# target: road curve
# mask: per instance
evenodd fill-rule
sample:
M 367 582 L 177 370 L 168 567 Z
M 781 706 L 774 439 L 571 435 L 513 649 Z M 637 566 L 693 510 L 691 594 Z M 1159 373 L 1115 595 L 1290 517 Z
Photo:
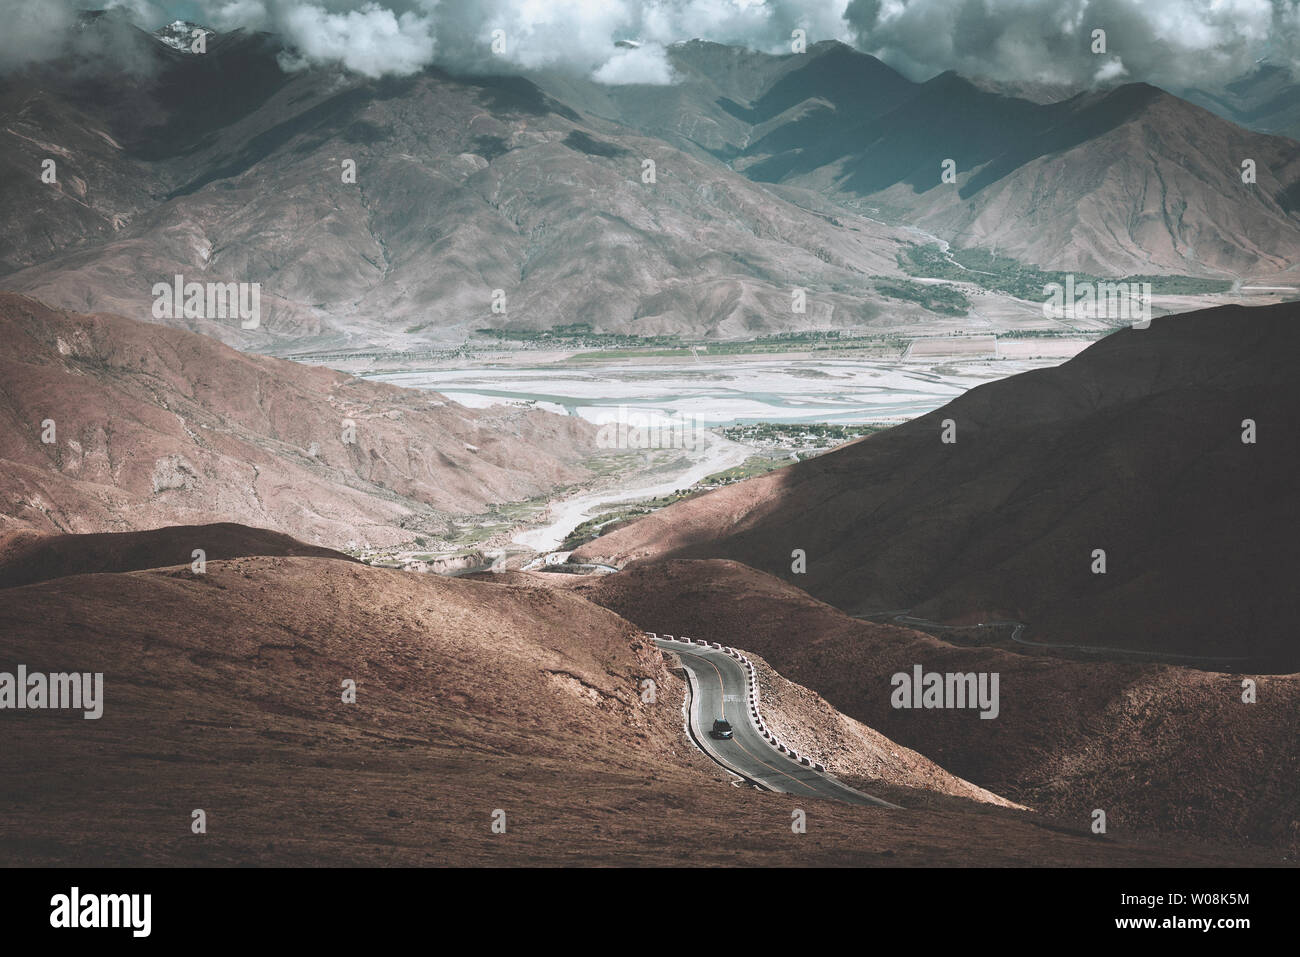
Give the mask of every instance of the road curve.
M 655 638 L 655 643 L 661 649 L 676 654 L 689 674 L 691 687 L 689 711 L 690 730 L 695 741 L 712 759 L 733 773 L 768 790 L 806 797 L 830 799 L 852 804 L 898 808 L 890 803 L 855 790 L 827 774 L 793 760 L 764 739 L 751 721 L 747 671 L 742 663 L 721 650 Z M 733 738 L 721 740 L 708 736 L 713 720 L 724 716 L 733 726 Z

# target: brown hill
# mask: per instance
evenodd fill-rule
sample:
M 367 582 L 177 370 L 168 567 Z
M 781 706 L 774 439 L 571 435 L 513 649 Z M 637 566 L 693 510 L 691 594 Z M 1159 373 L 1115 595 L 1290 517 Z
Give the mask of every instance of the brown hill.
M 195 526 L 175 526 L 132 532 L 68 535 L 19 530 L 0 537 L 0 589 L 29 584 L 54 578 L 93 573 L 110 573 L 193 564 L 193 550 L 202 549 L 204 562 L 251 556 L 302 556 L 354 561 L 348 556 L 335 550 L 308 545 L 282 533 L 230 523 Z
M 1300 846 L 1300 796 L 1293 785 L 1300 773 L 1300 675 L 1258 677 L 1258 703 L 1244 704 L 1240 676 L 1165 665 L 1065 660 L 1025 656 L 1002 647 L 964 647 L 901 628 L 855 620 L 772 577 L 726 560 L 646 563 L 578 585 L 577 592 L 649 630 L 721 641 L 762 656 L 785 677 L 820 694 L 833 708 L 939 763 L 947 771 L 1060 820 L 1086 824 L 1095 808 L 1106 810 L 1109 834 L 1156 833 L 1270 847 L 1292 860 Z M 911 675 L 915 665 L 940 673 L 998 672 L 1000 712 L 987 721 L 968 709 L 893 709 L 891 676 L 900 672 Z
M 672 506 L 577 549 L 573 559 L 622 562 L 647 557 L 724 557 L 779 576 L 855 615 L 910 609 L 917 617 L 967 623 L 1009 619 L 1029 623 L 1025 636 L 1036 641 L 1219 659 L 1223 666 L 1285 671 L 1300 669 L 1293 627 L 1300 605 L 1293 583 L 1300 569 L 1300 498 L 1293 478 L 1300 459 L 1300 395 L 1290 358 L 1300 351 L 1300 304 L 1255 309 L 1224 308 L 1155 320 L 1150 327 L 1111 334 L 1066 364 L 977 387 L 933 413 L 806 462 Z M 807 574 L 793 574 L 792 551 L 806 551 Z M 1245 419 L 1256 422 L 1257 444 L 1242 443 Z M 1093 573 L 1096 549 L 1105 550 L 1106 573 Z M 941 442 L 946 420 L 955 424 L 955 444 Z
M 180 569 L 74 576 L 8 590 L 0 607 L 0 660 L 53 670 L 104 672 L 103 717 L 89 722 L 74 712 L 5 711 L 6 780 L 0 807 L 0 855 L 16 864 L 530 865 L 535 864 L 1019 864 L 1202 865 L 1277 860 L 1271 853 L 1141 846 L 1122 838 L 1100 838 L 1021 812 L 948 798 L 902 812 L 807 801 L 735 788 L 682 737 L 682 683 L 632 624 L 576 596 L 542 588 L 445 579 L 308 557 L 252 557 L 209 563 L 205 576 Z M 791 833 L 791 809 L 802 804 L 808 815 L 808 834 Z M 641 682 L 649 676 L 661 690 L 653 704 L 643 701 Z M 195 808 L 206 814 L 206 834 L 190 832 Z M 344 681 L 356 682 L 356 702 L 343 703 Z M 505 812 L 505 833 L 491 830 L 496 811 Z
M 869 146 L 843 163 L 841 178 L 825 187 L 845 199 L 869 194 L 872 203 L 960 246 L 982 246 L 1045 268 L 1112 276 L 1157 273 L 1240 276 L 1288 271 L 1300 257 L 1300 205 L 1295 198 L 1300 176 L 1300 153 L 1292 140 L 1249 132 L 1152 86 L 1137 83 L 1044 106 L 989 93 L 961 78 L 947 75 L 935 79 L 895 114 L 883 120 Z M 939 164 L 949 157 L 956 163 L 957 181 L 952 186 L 940 183 Z M 1241 164 L 1246 157 L 1255 160 L 1258 182 L 1244 185 Z M 807 179 L 792 177 L 795 184 L 825 182 L 826 171 L 815 171 Z
M 350 541 L 380 545 L 447 533 L 449 516 L 481 513 L 489 503 L 524 500 L 589 474 L 580 463 L 594 451 L 593 429 L 577 418 L 501 406 L 472 411 L 434 394 L 367 382 L 326 369 L 238 353 L 204 336 L 106 315 L 85 316 L 55 311 L 24 297 L 0 293 L 0 527 L 89 533 L 230 520 L 262 526 L 340 547 Z M 53 443 L 43 442 L 47 421 L 54 422 Z

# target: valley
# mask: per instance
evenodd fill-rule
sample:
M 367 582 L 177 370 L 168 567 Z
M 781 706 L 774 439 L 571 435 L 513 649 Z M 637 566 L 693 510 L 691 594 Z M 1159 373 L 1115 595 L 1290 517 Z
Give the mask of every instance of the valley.
M 591 467 L 595 478 L 550 500 L 510 510 L 521 527 L 506 534 L 500 512 L 467 522 L 460 542 L 445 551 L 405 548 L 366 552 L 366 560 L 409 567 L 449 564 L 458 571 L 516 567 L 529 552 L 558 552 L 578 526 L 651 512 L 684 494 L 714 488 L 732 472 L 753 475 L 828 449 L 849 437 L 826 440 L 824 426 L 887 427 L 926 413 L 981 383 L 1058 363 L 1086 345 L 1089 339 L 1072 336 L 995 340 L 988 336 L 915 338 L 895 345 L 889 354 L 877 354 L 831 339 L 816 349 L 792 350 L 786 342 L 741 353 L 742 343 L 704 346 L 683 356 L 619 350 L 612 356 L 602 350 L 550 353 L 533 350 L 492 354 L 467 364 L 463 356 L 437 363 L 412 361 L 409 368 L 360 371 L 363 378 L 408 388 L 432 390 L 468 408 L 517 407 L 577 417 L 598 427 L 629 418 L 651 431 L 661 424 L 666 435 L 683 422 L 700 431 L 700 443 L 677 443 L 675 448 L 626 447 L 606 450 Z M 785 427 L 774 441 L 743 427 L 760 423 Z M 370 360 L 335 361 L 330 365 L 356 369 Z M 466 566 L 460 559 L 469 551 L 482 555 L 477 564 Z M 475 538 L 474 521 L 480 522 L 481 538 Z
M 0 374 L 0 717 L 5 745 L 0 860 L 27 866 L 777 866 L 1294 867 L 1300 848 L 1300 600 L 1300 385 L 1300 159 L 1292 72 L 1263 59 L 1264 24 L 1233 49 L 1205 40 L 1199 82 L 1165 72 L 1188 48 L 1114 23 L 1112 58 L 1074 59 L 1083 28 L 1015 2 L 1015 28 L 983 31 L 998 4 L 694 0 L 551 4 L 527 0 L 129 1 L 91 12 L 75 0 L 52 0 L 7 23 L 0 60 Z M 14 688 L 44 674 L 97 677 L 93 721 Z M 926 14 L 927 44 L 907 46 L 893 26 Z M 1002 882 L 975 881 L 1006 903 L 1027 904 Z M 1300 33 L 1274 22 L 1300 64 Z M 1203 36 L 1236 35 L 1222 17 Z

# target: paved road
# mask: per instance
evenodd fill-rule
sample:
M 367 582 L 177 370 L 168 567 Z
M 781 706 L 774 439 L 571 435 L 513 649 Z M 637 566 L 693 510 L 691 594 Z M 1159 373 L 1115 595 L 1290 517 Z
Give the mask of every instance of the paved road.
M 766 741 L 749 720 L 748 674 L 740 662 L 719 650 L 656 639 L 659 648 L 676 653 L 693 679 L 690 706 L 691 729 L 696 742 L 709 756 L 732 772 L 769 790 L 808 797 L 831 799 L 853 804 L 891 807 L 896 806 L 853 789 L 827 774 L 793 761 Z M 734 730 L 734 738 L 723 740 L 711 738 L 708 733 L 715 718 L 727 718 Z

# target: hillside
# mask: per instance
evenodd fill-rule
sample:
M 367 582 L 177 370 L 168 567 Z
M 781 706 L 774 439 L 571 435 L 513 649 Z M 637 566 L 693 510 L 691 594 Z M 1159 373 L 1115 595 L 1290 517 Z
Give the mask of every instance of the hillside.
M 505 406 L 472 411 L 431 393 L 367 382 L 326 369 L 238 353 L 208 337 L 109 315 L 80 315 L 53 310 L 22 296 L 0 295 L 0 528 L 83 533 L 234 521 L 292 534 L 314 543 L 343 548 L 349 542 L 379 545 L 450 534 L 452 517 L 483 512 L 488 504 L 525 500 L 590 474 L 581 463 L 594 452 L 594 429 L 577 418 Z
M 353 561 L 348 555 L 328 549 L 311 546 L 281 533 L 229 523 L 198 526 L 171 526 L 143 531 L 70 535 L 19 530 L 0 537 L 0 589 L 74 575 L 122 572 L 179 565 L 194 565 L 194 549 L 202 549 L 203 559 L 215 561 L 250 556 L 302 556 Z
M 205 576 L 178 569 L 83 575 L 7 590 L 0 606 L 0 656 L 35 668 L 54 661 L 104 675 L 102 718 L 29 710 L 8 714 L 0 854 L 14 865 L 672 865 L 1153 864 L 1171 866 L 1267 862 L 1276 854 L 1192 844 L 1176 851 L 1122 837 L 1103 839 L 1026 813 L 947 797 L 895 812 L 737 789 L 687 742 L 681 727 L 682 682 L 632 624 L 576 596 L 544 588 L 451 580 L 310 557 L 249 557 L 209 563 Z M 791 834 L 791 810 L 800 805 L 808 814 L 808 834 Z M 639 690 L 647 676 L 660 688 L 655 703 L 645 703 Z M 194 810 L 205 812 L 206 834 L 191 833 Z M 347 680 L 355 681 L 355 704 L 342 700 Z M 504 812 L 505 833 L 491 830 L 497 811 Z
M 1024 636 L 1034 641 L 1209 658 L 1222 665 L 1281 671 L 1300 670 L 1292 623 L 1300 614 L 1293 582 L 1300 567 L 1300 546 L 1295 537 L 1300 504 L 1293 478 L 1300 459 L 1300 401 L 1291 361 L 1300 349 L 1300 305 L 1286 304 L 1256 309 L 1228 307 L 1155 320 L 1149 329 L 1124 330 L 1101 340 L 1066 364 L 979 386 L 932 413 L 804 462 L 673 505 L 579 548 L 573 560 L 627 561 L 663 557 L 730 558 L 778 576 L 855 615 L 908 610 L 916 617 L 963 623 L 1015 620 L 1029 624 Z M 792 571 L 795 548 L 806 552 L 806 574 Z M 1243 443 L 1243 421 L 1255 421 L 1256 443 Z M 1105 551 L 1105 573 L 1094 573 L 1097 548 Z M 955 443 L 941 441 L 947 420 L 955 427 Z
M 831 707 L 941 765 L 945 770 L 1059 821 L 1087 822 L 1094 809 L 1105 809 L 1110 834 L 1156 833 L 1233 844 L 1269 846 L 1293 858 L 1300 845 L 1300 811 L 1293 785 L 1300 768 L 1300 737 L 1295 733 L 1300 674 L 1258 677 L 1258 703 L 1243 704 L 1240 676 L 1165 665 L 1027 656 L 1003 646 L 972 646 L 941 640 L 906 629 L 853 619 L 779 580 L 732 561 L 672 561 L 643 564 L 581 585 L 577 592 L 645 628 L 724 642 L 762 657 L 788 679 L 821 695 Z M 929 673 L 999 673 L 1000 711 L 994 720 L 982 720 L 974 711 L 953 709 L 902 710 L 891 707 L 892 676 L 919 666 Z
M 172 280 L 258 283 L 262 318 L 256 330 L 211 315 L 155 317 L 245 349 L 279 353 L 460 345 L 483 329 L 539 330 L 581 322 L 605 332 L 735 339 L 815 329 L 897 334 L 970 325 L 923 307 L 917 295 L 888 297 L 880 283 L 901 279 L 909 249 L 940 240 L 989 250 L 1041 267 L 1110 276 L 1169 274 L 1231 279 L 1285 275 L 1300 258 L 1299 161 L 1293 140 L 1251 132 L 1153 87 L 1136 84 L 1044 102 L 950 73 L 916 84 L 869 56 L 827 41 L 800 55 L 772 56 L 694 40 L 670 48 L 677 84 L 610 86 L 547 70 L 525 75 L 457 75 L 433 66 L 403 78 L 371 79 L 322 68 L 283 73 L 275 36 L 237 31 L 211 36 L 207 54 L 195 57 L 141 32 L 147 65 L 137 77 L 88 82 L 85 65 L 53 63 L 8 76 L 0 100 L 4 161 L 0 210 L 23 227 L 0 241 L 0 285 L 64 308 L 154 319 L 153 284 Z M 1031 307 L 999 290 L 974 310 L 978 326 L 1013 318 L 1050 327 Z M 52 185 L 34 178 L 51 157 L 61 173 Z M 1240 182 L 1242 157 L 1256 162 L 1258 183 Z M 940 164 L 954 160 L 957 182 L 940 184 Z M 793 290 L 806 290 L 807 311 L 792 309 Z

